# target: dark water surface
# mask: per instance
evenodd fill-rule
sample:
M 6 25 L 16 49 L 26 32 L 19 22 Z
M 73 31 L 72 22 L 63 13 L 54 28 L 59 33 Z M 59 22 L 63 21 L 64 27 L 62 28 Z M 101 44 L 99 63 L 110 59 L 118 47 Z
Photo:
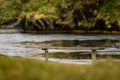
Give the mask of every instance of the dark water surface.
M 6 30 L 4 29 L 0 29 L 0 52 L 1 54 L 5 54 L 11 56 L 29 56 L 38 54 L 44 52 L 41 49 L 33 47 L 34 46 L 49 46 L 66 47 L 105 47 L 105 50 L 103 51 L 98 51 L 99 54 L 105 54 L 109 53 L 114 54 L 120 54 L 120 35 L 110 35 L 94 34 L 79 35 L 77 34 L 27 34 L 19 33 L 19 31 L 14 29 L 10 29 Z M 81 52 L 78 50 L 60 50 L 52 49 L 48 51 L 51 53 L 56 52 Z M 89 52 L 91 51 L 87 51 L 85 52 Z

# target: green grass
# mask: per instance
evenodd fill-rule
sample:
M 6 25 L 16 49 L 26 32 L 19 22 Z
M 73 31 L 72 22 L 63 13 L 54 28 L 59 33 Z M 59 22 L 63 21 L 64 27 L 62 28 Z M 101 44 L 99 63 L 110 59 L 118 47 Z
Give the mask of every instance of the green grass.
M 88 66 L 82 65 L 77 65 L 61 64 L 48 62 L 40 61 L 32 59 L 27 59 L 19 57 L 10 57 L 2 55 L 0 55 L 0 80 L 120 80 L 120 69 L 119 71 L 120 64 L 118 63 L 108 62 L 104 62 L 93 65 L 86 65 Z

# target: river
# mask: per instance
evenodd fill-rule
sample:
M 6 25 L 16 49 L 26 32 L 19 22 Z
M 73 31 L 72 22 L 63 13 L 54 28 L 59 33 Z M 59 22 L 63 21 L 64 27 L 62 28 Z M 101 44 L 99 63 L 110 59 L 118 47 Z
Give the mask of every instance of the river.
M 112 35 L 94 34 L 86 34 L 82 35 L 74 34 L 34 34 L 20 33 L 19 30 L 13 29 L 0 29 L 0 53 L 3 54 L 10 56 L 17 56 L 30 57 L 35 58 L 40 58 L 38 57 L 31 56 L 34 55 L 36 55 L 41 53 L 45 53 L 41 49 L 33 47 L 34 46 L 48 46 L 71 47 L 105 47 L 105 50 L 97 52 L 99 53 L 97 54 L 113 54 L 120 55 L 120 35 Z M 72 63 L 77 62 L 78 65 L 80 62 L 84 63 L 86 60 L 86 59 L 84 59 L 81 61 L 79 59 L 69 60 L 66 61 L 62 59 L 58 59 L 50 58 L 51 61 L 55 61 L 67 63 Z M 51 49 L 50 48 L 49 53 L 62 52 L 82 52 L 79 50 L 61 50 Z M 87 60 L 87 64 L 91 62 L 91 60 Z M 88 51 L 84 51 L 86 52 L 90 52 L 89 49 Z M 42 57 L 41 59 L 43 59 Z

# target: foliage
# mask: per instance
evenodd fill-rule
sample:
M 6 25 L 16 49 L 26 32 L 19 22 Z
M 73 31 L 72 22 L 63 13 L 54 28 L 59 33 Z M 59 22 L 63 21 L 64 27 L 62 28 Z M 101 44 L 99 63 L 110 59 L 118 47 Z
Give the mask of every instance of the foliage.
M 120 16 L 119 18 L 120 14 L 119 12 L 120 8 L 120 4 L 119 0 L 105 0 L 105 3 L 101 8 L 99 12 L 98 17 L 104 19 L 106 21 L 106 25 L 108 25 L 116 21 L 120 21 Z
M 116 22 L 120 23 L 120 12 L 119 14 L 120 6 L 120 1 L 118 0 L 11 0 L 0 0 L 0 20 L 1 18 L 0 23 L 2 23 L 1 21 L 5 21 L 9 19 L 18 19 L 18 20 L 24 17 L 25 15 L 27 18 L 27 20 L 32 20 L 32 21 L 36 20 L 36 16 L 37 14 L 37 19 L 42 17 L 41 16 L 41 15 L 45 15 L 43 16 L 50 18 L 54 18 L 58 20 L 55 22 L 58 22 L 62 24 L 66 24 L 66 22 L 71 25 L 74 26 L 80 26 L 82 25 L 89 28 L 92 27 L 94 27 L 95 24 L 97 19 L 101 19 L 105 22 L 108 27 L 112 25 L 111 24 Z M 74 12 L 77 11 L 76 13 Z

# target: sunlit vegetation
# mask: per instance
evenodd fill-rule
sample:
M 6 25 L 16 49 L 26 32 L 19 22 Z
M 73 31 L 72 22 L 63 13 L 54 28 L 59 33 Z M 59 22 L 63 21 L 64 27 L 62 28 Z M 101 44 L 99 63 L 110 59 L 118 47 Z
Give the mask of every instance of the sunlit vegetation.
M 120 65 L 119 63 L 107 62 L 98 63 L 94 65 L 86 65 L 88 66 L 82 65 L 76 65 L 62 64 L 40 61 L 31 59 L 27 59 L 19 57 L 10 57 L 2 55 L 0 55 L 0 79 L 3 80 L 119 80 L 120 78 L 120 71 L 119 69 Z
M 25 30 L 33 30 L 37 31 L 44 30 L 80 30 L 106 30 L 110 31 L 114 30 L 119 31 L 120 29 L 120 12 L 119 14 L 120 6 L 120 1 L 118 0 L 11 0 L 0 0 L 0 24 L 5 24 L 13 22 L 17 20 L 23 28 Z M 47 26 L 49 27 L 46 27 Z

